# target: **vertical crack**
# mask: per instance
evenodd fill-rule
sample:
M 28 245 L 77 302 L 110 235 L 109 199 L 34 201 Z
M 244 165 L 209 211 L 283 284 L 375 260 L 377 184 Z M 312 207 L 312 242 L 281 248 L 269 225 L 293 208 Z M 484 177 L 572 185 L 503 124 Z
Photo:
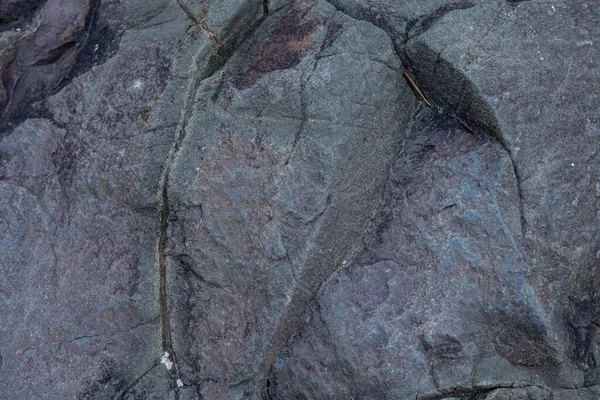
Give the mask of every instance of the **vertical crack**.
M 517 192 L 519 203 L 520 222 L 522 241 L 523 247 L 525 243 L 525 235 L 527 231 L 527 221 L 525 215 L 525 210 L 523 193 L 522 182 L 522 178 L 519 170 L 511 152 L 506 148 L 509 157 L 512 165 L 514 174 L 516 179 Z
M 301 116 L 300 125 L 295 134 L 290 150 L 285 159 L 284 166 L 287 166 L 301 137 L 303 131 L 308 120 L 308 106 L 305 92 L 306 90 L 306 85 L 310 80 L 317 69 L 319 60 L 322 58 L 322 54 L 326 47 L 326 43 L 324 40 L 319 51 L 315 56 L 314 63 L 310 72 L 303 72 L 300 78 L 300 108 Z M 334 12 L 326 25 L 326 30 L 328 30 L 333 18 Z
M 171 332 L 172 328 L 170 319 L 167 264 L 167 255 L 169 224 L 172 214 L 172 207 L 169 195 L 169 179 L 172 167 L 185 137 L 188 121 L 193 111 L 194 99 L 201 82 L 210 73 L 203 73 L 199 64 L 195 74 L 190 78 L 187 89 L 187 98 L 183 107 L 175 136 L 175 140 L 166 161 L 160 185 L 159 216 L 160 231 L 157 246 L 157 251 L 159 283 L 159 308 L 162 350 L 165 358 L 172 362 L 172 374 L 176 382 L 175 386 L 175 399 L 179 400 L 179 387 L 177 383 L 181 382 L 181 373 L 173 343 Z
M 158 250 L 159 290 L 159 305 L 162 349 L 165 355 L 171 358 L 173 363 L 173 374 L 176 380 L 180 380 L 180 372 L 176 354 L 173 348 L 173 343 L 171 333 L 170 314 L 168 301 L 167 278 L 166 251 L 168 238 L 169 220 L 171 212 L 168 194 L 168 178 L 172 161 L 170 160 L 166 168 L 164 181 L 161 190 L 160 221 L 160 234 L 158 242 Z M 179 398 L 178 388 L 175 392 L 175 399 Z M 175 155 L 176 149 L 172 155 Z
M 157 256 L 159 283 L 158 292 L 159 314 L 159 321 L 161 332 L 161 342 L 163 354 L 161 361 L 168 369 L 174 379 L 174 395 L 176 400 L 180 399 L 181 373 L 173 342 L 169 303 L 167 254 L 168 247 L 170 223 L 173 217 L 173 211 L 172 200 L 169 196 L 169 180 L 173 164 L 176 159 L 186 135 L 189 120 L 193 111 L 195 96 L 203 80 L 225 65 L 229 57 L 215 57 L 215 45 L 220 48 L 225 47 L 224 40 L 206 28 L 202 19 L 195 16 L 182 0 L 176 1 L 189 18 L 193 20 L 207 39 L 211 42 L 212 54 L 207 60 L 201 59 L 197 61 L 196 70 L 189 79 L 186 92 L 187 96 L 178 122 L 173 145 L 166 160 L 159 187 L 159 202 L 158 206 L 159 218 L 159 235 L 157 245 Z M 249 30 L 242 32 L 243 38 L 247 37 L 262 24 L 268 14 L 268 0 L 263 3 L 264 14 Z M 229 56 L 236 50 L 233 46 Z M 201 207 L 199 212 L 203 214 Z M 241 40 L 238 45 L 244 42 Z

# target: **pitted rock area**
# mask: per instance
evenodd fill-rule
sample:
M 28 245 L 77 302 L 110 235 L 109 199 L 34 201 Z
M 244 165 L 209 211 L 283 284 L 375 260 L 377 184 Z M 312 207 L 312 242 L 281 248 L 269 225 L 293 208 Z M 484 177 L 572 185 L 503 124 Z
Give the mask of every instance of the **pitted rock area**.
M 0 5 L 0 399 L 202 399 L 595 400 L 600 399 L 600 5 L 597 1 L 361 0 L 5 0 Z

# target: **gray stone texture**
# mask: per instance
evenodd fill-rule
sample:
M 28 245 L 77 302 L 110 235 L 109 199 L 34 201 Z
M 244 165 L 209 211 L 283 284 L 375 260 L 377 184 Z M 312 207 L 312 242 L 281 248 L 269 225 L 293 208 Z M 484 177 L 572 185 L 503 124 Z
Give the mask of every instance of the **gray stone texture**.
M 600 6 L 597 1 L 357 0 L 50 0 L 6 1 L 0 3 L 0 384 L 2 399 L 355 399 L 594 400 L 600 398 L 600 113 Z

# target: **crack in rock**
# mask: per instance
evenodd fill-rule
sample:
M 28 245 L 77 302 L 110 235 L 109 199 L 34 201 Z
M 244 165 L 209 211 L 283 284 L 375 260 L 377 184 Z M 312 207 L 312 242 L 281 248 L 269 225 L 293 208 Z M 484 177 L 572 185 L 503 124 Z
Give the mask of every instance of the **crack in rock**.
M 194 106 L 194 99 L 203 81 L 225 65 L 231 55 L 235 51 L 235 47 L 231 49 L 231 53 L 228 57 L 214 59 L 215 54 L 225 46 L 225 40 L 206 28 L 202 19 L 196 17 L 182 0 L 176 1 L 189 18 L 193 20 L 207 39 L 218 46 L 218 50 L 212 49 L 213 60 L 199 60 L 195 72 L 188 82 L 186 93 L 186 100 L 183 107 L 175 136 L 175 140 L 167 158 L 161 179 L 159 193 L 159 236 L 157 246 L 157 256 L 159 283 L 159 315 L 163 353 L 161 361 L 171 373 L 176 383 L 174 392 L 175 398 L 179 399 L 181 386 L 183 386 L 181 372 L 171 333 L 172 329 L 170 317 L 167 260 L 169 256 L 168 249 L 170 222 L 173 213 L 171 200 L 169 196 L 169 179 L 172 168 L 186 135 L 189 120 L 193 112 Z M 250 31 L 243 31 L 239 33 L 242 37 L 238 45 L 268 17 L 268 7 L 263 3 L 263 9 L 266 13 L 252 26 Z M 208 63 L 204 66 L 200 65 L 204 61 Z

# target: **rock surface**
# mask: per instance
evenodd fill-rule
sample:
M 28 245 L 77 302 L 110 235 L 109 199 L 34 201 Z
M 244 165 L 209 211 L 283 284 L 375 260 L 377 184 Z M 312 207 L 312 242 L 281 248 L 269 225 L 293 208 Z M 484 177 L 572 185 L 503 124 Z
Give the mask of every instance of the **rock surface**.
M 0 318 L 0 398 L 173 399 L 598 399 L 600 383 L 600 162 L 599 5 L 592 0 L 574 2 L 443 0 L 292 0 L 126 0 L 32 1 L 0 3 Z M 433 108 L 425 108 L 402 75 L 408 70 Z

